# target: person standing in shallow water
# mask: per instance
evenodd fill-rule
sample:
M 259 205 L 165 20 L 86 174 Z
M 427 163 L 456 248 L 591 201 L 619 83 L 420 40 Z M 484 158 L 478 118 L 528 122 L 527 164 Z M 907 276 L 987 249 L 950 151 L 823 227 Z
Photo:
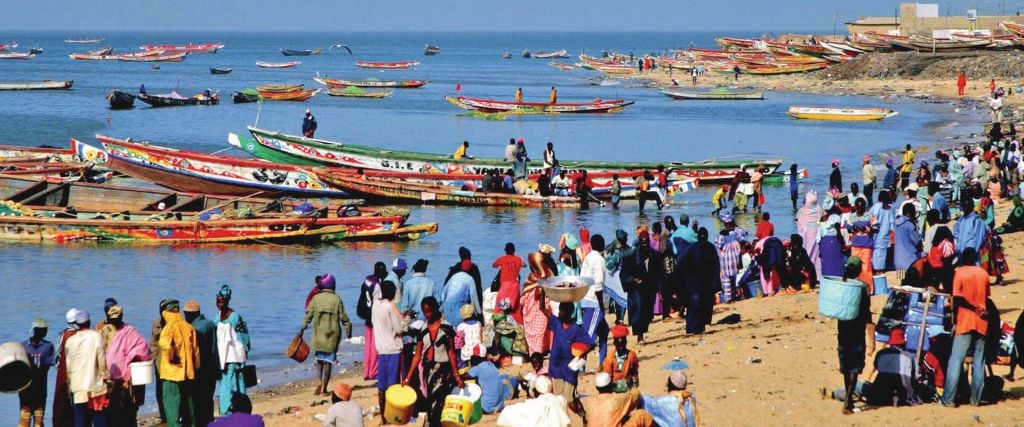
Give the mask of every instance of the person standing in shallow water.
M 303 135 L 307 138 L 313 138 L 315 132 L 317 128 L 317 122 L 310 109 L 306 109 L 304 117 L 302 127 Z
M 347 338 L 352 338 L 352 325 L 349 320 L 342 301 L 335 291 L 336 287 L 335 278 L 329 274 L 323 274 L 320 283 L 321 292 L 314 296 L 307 308 L 299 334 L 300 336 L 311 322 L 313 326 L 312 341 L 313 349 L 315 353 L 319 382 L 315 395 L 327 395 L 331 374 L 332 364 L 338 360 L 336 354 L 341 338 L 341 328 L 343 324 Z
M 208 424 L 213 420 L 214 402 L 218 380 L 220 379 L 220 369 L 217 340 L 217 331 L 216 324 L 202 314 L 199 302 L 190 299 L 184 306 L 184 317 L 187 322 L 192 325 L 196 332 L 197 344 L 199 348 L 199 365 L 196 371 L 195 396 L 196 421 L 198 426 Z
M 32 381 L 30 385 L 19 393 L 20 417 L 19 426 L 30 427 L 34 422 L 34 427 L 42 427 L 45 413 L 47 377 L 49 369 L 55 364 L 55 349 L 53 343 L 45 339 L 48 331 L 48 323 L 43 319 L 37 319 L 32 322 L 32 334 L 30 338 L 22 343 L 29 358 L 31 369 Z
M 792 208 L 795 212 L 798 208 L 797 203 L 799 197 L 798 190 L 798 168 L 797 164 L 792 164 L 790 167 L 790 181 L 789 185 L 790 195 L 792 204 Z
M 221 374 L 219 389 L 219 411 L 222 416 L 232 413 L 230 409 L 233 395 L 238 394 L 245 395 L 246 389 L 242 372 L 247 363 L 247 356 L 251 349 L 251 344 L 247 325 L 240 315 L 229 306 L 232 296 L 232 289 L 226 284 L 221 287 L 216 296 L 216 305 L 220 311 L 217 325 L 217 340 Z

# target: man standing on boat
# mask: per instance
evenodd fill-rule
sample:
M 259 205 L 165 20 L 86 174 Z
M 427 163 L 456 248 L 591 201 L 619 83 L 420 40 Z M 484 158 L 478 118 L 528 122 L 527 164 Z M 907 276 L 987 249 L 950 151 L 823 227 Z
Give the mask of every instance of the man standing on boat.
M 517 104 L 521 104 L 523 95 L 521 86 L 516 90 L 515 95 L 515 103 Z
M 557 92 L 554 86 L 553 85 L 551 89 L 549 103 L 552 104 L 556 104 L 557 102 Z
M 310 109 L 305 110 L 305 116 L 303 120 L 302 130 L 303 134 L 306 138 L 313 138 L 315 132 L 317 128 L 317 122 L 315 118 L 312 114 Z
M 734 65 L 733 69 L 734 77 L 734 81 L 738 81 L 738 78 L 741 72 L 741 70 L 739 66 L 738 65 Z

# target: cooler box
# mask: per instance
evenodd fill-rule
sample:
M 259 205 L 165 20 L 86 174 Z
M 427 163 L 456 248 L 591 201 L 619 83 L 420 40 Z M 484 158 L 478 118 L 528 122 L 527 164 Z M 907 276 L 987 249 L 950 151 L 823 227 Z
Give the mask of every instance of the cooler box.
M 889 290 L 886 276 L 882 275 L 873 276 L 873 281 L 874 295 L 888 295 L 890 291 Z
M 913 308 L 910 308 L 905 316 L 904 321 L 906 325 L 911 325 L 920 327 L 925 318 L 925 313 L 921 310 Z M 944 326 L 944 321 L 943 314 L 929 311 L 926 325 L 933 325 Z
M 927 333 L 923 331 L 919 326 L 913 326 L 907 325 L 905 330 L 906 344 L 906 351 L 916 352 L 918 348 L 918 340 L 923 332 L 925 335 L 922 345 L 922 351 L 928 351 L 929 347 L 929 341 L 927 337 Z
M 932 298 L 929 309 L 929 314 L 934 314 L 938 316 L 944 316 L 946 311 L 945 306 L 947 297 L 943 295 L 933 295 Z M 909 308 L 912 310 L 918 310 L 923 312 L 925 307 L 924 300 L 925 302 L 924 294 L 913 292 L 910 295 L 910 299 Z

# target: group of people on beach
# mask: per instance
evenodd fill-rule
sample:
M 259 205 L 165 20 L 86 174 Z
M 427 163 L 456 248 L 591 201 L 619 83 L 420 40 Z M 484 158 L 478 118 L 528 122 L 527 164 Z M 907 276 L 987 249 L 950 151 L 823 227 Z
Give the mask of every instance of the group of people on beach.
M 66 312 L 66 327 L 60 334 L 56 346 L 46 338 L 50 327 L 44 319 L 33 320 L 30 338 L 23 343 L 29 358 L 32 371 L 32 381 L 19 395 L 20 412 L 19 426 L 44 426 L 49 368 L 57 369 L 53 396 L 52 425 L 59 427 L 114 426 L 136 426 L 138 411 L 145 401 L 146 384 L 152 383 L 154 378 L 132 378 L 144 373 L 149 361 L 155 373 L 156 395 L 161 421 L 169 426 L 263 426 L 262 418 L 252 414 L 252 404 L 246 394 L 250 339 L 245 320 L 231 308 L 232 288 L 224 284 L 216 294 L 216 313 L 211 320 L 202 315 L 200 302 L 191 299 L 182 306 L 177 299 L 165 299 L 159 303 L 159 317 L 152 323 L 150 341 L 125 319 L 126 309 L 113 298 L 107 298 L 103 304 L 104 318 L 94 323 L 89 311 L 80 305 Z M 215 406 L 221 418 L 214 419 Z

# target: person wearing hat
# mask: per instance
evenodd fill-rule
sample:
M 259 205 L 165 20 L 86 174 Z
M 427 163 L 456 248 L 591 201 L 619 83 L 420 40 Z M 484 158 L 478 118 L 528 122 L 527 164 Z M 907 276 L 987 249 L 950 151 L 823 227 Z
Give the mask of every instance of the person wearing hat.
M 843 188 L 842 183 L 842 176 L 841 172 L 839 168 L 839 160 L 835 158 L 832 162 L 832 170 L 829 179 L 829 188 L 838 191 L 842 191 Z
M 28 387 L 18 393 L 20 410 L 19 427 L 27 427 L 33 425 L 37 427 L 42 427 L 44 422 L 48 376 L 48 371 L 55 363 L 55 348 L 52 342 L 45 339 L 48 331 L 48 324 L 46 319 L 34 319 L 31 325 L 31 334 L 29 338 L 22 342 L 30 362 L 31 372 L 31 382 Z
M 513 376 L 501 373 L 495 365 L 501 356 L 497 350 L 493 348 L 487 352 L 486 358 L 479 356 L 474 356 L 471 361 L 472 366 L 467 373 L 470 378 L 475 378 L 481 390 L 480 402 L 484 413 L 489 414 L 500 412 L 505 406 L 505 400 L 518 398 L 518 379 Z
M 332 396 L 332 404 L 323 420 L 323 427 L 364 427 L 362 408 L 359 403 L 351 401 L 352 391 L 352 387 L 346 383 L 340 382 L 334 386 Z
M 75 419 L 85 421 L 82 425 L 106 425 L 106 410 L 110 405 L 108 382 L 110 378 L 105 361 L 102 334 L 90 328 L 90 317 L 87 311 L 78 309 L 74 321 L 80 331 L 69 338 L 64 344 L 69 390 L 71 394 Z
M 712 216 L 717 216 L 719 212 L 727 208 L 728 202 L 728 195 L 730 184 L 726 183 L 719 188 L 715 192 L 712 197 L 712 203 L 715 208 L 711 213 Z
M 122 306 L 115 303 L 106 309 L 106 319 L 104 331 L 113 331 L 106 343 L 106 362 L 111 382 L 110 397 L 111 406 L 108 412 L 108 424 L 114 426 L 132 426 L 137 425 L 137 416 L 138 408 L 145 402 L 145 386 L 133 386 L 130 364 L 135 362 L 152 360 L 149 346 L 144 337 L 131 325 L 123 321 L 124 311 Z
M 391 267 L 391 271 L 384 280 L 391 281 L 396 287 L 396 296 L 394 300 L 397 307 L 404 291 L 404 285 L 403 280 L 408 270 L 407 262 L 402 258 L 395 258 L 392 262 Z
M 837 351 L 839 359 L 839 369 L 843 376 L 844 382 L 844 405 L 842 410 L 843 414 L 852 414 L 854 407 L 853 398 L 858 376 L 862 373 L 865 366 L 866 354 L 873 354 L 875 346 L 874 333 L 874 324 L 872 320 L 870 308 L 870 297 L 867 286 L 863 286 L 860 304 L 857 316 L 850 320 L 838 320 L 837 325 Z M 854 256 L 850 256 L 847 261 L 843 276 L 843 281 L 851 281 L 865 285 L 857 279 L 861 272 L 861 260 Z
M 673 371 L 668 378 L 666 386 L 667 394 L 651 398 L 649 403 L 646 397 L 644 406 L 652 417 L 655 424 L 661 426 L 671 426 L 694 427 L 701 425 L 701 417 L 697 409 L 697 403 L 694 394 L 688 389 L 689 383 L 687 375 L 682 371 Z
M 425 275 L 430 261 L 423 259 L 418 259 L 412 267 L 413 275 L 405 284 L 405 288 L 401 296 L 399 304 L 399 310 L 403 312 L 412 311 L 414 320 L 426 320 L 420 310 L 420 306 L 423 299 L 428 296 L 432 296 L 436 299 L 441 299 L 445 290 L 433 280 Z
M 895 160 L 891 157 L 886 160 L 885 164 L 886 168 L 886 174 L 883 179 L 882 188 L 890 190 L 890 191 L 895 189 L 897 184 L 897 172 L 895 168 Z
M 460 362 L 459 366 L 463 367 L 469 363 L 473 357 L 483 357 L 487 352 L 487 347 L 482 343 L 483 337 L 483 324 L 475 318 L 475 311 L 472 304 L 464 304 L 460 309 L 461 320 L 455 328 L 456 333 L 456 337 L 460 338 L 463 347 L 457 349 L 460 351 Z
M 627 422 L 627 418 L 635 417 L 635 412 L 647 412 L 642 409 L 641 396 L 639 390 L 631 390 L 621 393 L 615 393 L 615 385 L 610 374 L 600 371 L 595 377 L 594 381 L 598 394 L 582 398 L 586 413 L 587 424 L 613 427 L 647 425 Z
M 195 406 L 197 425 L 204 425 L 213 420 L 214 401 L 217 383 L 220 378 L 220 372 L 216 324 L 201 313 L 201 307 L 199 301 L 189 300 L 184 304 L 183 315 L 185 320 L 195 329 L 199 351 L 199 365 L 196 371 L 195 392 Z
M 66 328 L 62 333 L 57 345 L 57 354 L 56 377 L 55 381 L 52 416 L 54 425 L 61 426 L 73 425 L 74 417 L 69 389 L 66 350 L 66 343 L 69 338 L 78 333 L 81 330 L 75 322 L 78 312 L 77 308 L 71 308 L 66 314 Z
M 95 328 L 101 334 L 105 346 L 109 345 L 110 342 L 117 329 L 108 323 L 110 317 L 109 312 L 111 308 L 119 303 L 113 298 L 106 298 L 104 302 L 104 309 L 105 319 L 97 322 Z
M 619 324 L 612 327 L 611 332 L 615 349 L 611 357 L 606 357 L 601 367 L 601 371 L 611 376 L 611 380 L 616 383 L 622 382 L 629 388 L 635 388 L 639 386 L 639 365 L 636 352 L 627 347 L 627 338 L 630 330 L 624 325 Z
M 873 204 L 873 197 L 875 186 L 877 179 L 877 171 L 875 167 L 871 162 L 871 155 L 865 155 L 863 159 L 862 174 L 863 195 L 865 198 L 868 205 Z
M 216 323 L 219 367 L 221 371 L 219 386 L 219 411 L 222 416 L 230 413 L 232 397 L 237 394 L 246 394 L 246 389 L 242 371 L 247 363 L 248 355 L 251 350 L 251 344 L 248 327 L 244 320 L 230 305 L 232 297 L 232 288 L 224 283 L 216 295 L 216 305 L 219 311 L 219 315 Z
M 310 109 L 306 109 L 303 121 L 302 128 L 303 135 L 307 138 L 313 138 L 315 132 L 317 128 L 317 122 Z
M 197 366 L 199 362 L 199 351 L 194 328 L 186 322 L 180 312 L 179 300 L 169 299 L 161 302 L 162 317 L 164 321 L 159 337 L 160 358 L 159 362 L 159 375 L 161 380 L 162 398 L 168 427 L 195 425 L 193 385 Z

